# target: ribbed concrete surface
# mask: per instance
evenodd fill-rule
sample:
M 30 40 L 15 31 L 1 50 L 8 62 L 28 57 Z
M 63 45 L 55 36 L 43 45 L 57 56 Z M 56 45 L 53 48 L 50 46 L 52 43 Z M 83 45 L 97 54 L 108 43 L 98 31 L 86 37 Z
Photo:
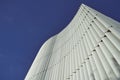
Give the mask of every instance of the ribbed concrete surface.
M 106 16 L 87 6 L 82 4 L 80 8 L 74 18 L 64 30 L 55 36 L 51 38 L 47 41 L 45 43 L 40 50 L 33 63 L 25 79 L 26 80 L 120 80 L 120 23 Z

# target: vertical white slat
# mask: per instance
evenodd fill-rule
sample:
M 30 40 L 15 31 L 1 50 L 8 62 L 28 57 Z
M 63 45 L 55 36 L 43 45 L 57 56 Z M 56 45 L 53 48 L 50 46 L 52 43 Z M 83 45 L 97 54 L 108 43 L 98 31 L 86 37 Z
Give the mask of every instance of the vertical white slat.
M 113 71 L 111 67 L 107 61 L 104 55 L 103 54 L 102 49 L 101 51 L 100 47 L 96 47 L 96 52 L 97 52 L 100 59 L 107 74 L 110 80 L 117 80 L 116 76 Z
M 94 53 L 93 56 L 94 59 L 99 72 L 101 77 L 101 79 L 108 79 L 107 75 L 105 71 L 99 58 L 96 52 L 95 51 L 91 52 Z M 93 46 L 96 47 L 97 43 L 94 36 L 93 35 L 89 30 L 89 36 L 90 34 L 92 38 L 91 38 L 93 42 L 94 44 L 96 41 L 96 45 Z M 85 24 L 84 23 L 84 25 L 85 25 Z M 93 40 L 94 40 L 95 41 L 93 41 Z M 104 74 L 104 75 L 103 76 L 103 74 Z
M 97 80 L 101 80 L 100 77 L 99 72 L 98 74 L 98 69 L 97 68 L 94 60 L 93 59 L 92 53 L 90 52 L 94 49 L 90 49 L 89 52 L 89 56 L 90 62 L 92 66 L 92 68 L 93 74 L 90 76 L 95 76 L 95 79 Z M 89 49 L 90 48 L 92 44 L 91 45 L 91 41 L 88 35 L 88 33 L 86 34 L 86 38 L 88 45 Z
M 120 74 L 118 66 L 117 67 L 114 63 L 113 57 L 114 58 L 110 51 L 108 49 L 103 42 L 100 42 L 99 44 L 101 49 L 103 52 L 105 56 L 112 68 L 117 77 L 120 78 L 119 74 L 120 76 Z

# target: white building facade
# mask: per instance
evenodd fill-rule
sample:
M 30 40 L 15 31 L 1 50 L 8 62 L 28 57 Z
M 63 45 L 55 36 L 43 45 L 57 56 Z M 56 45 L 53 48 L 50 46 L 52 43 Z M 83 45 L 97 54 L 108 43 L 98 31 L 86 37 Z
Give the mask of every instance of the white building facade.
M 38 53 L 25 79 L 26 80 L 120 80 L 120 23 L 108 17 L 89 7 L 83 4 L 82 4 L 80 8 L 73 19 L 65 29 L 45 42 Z

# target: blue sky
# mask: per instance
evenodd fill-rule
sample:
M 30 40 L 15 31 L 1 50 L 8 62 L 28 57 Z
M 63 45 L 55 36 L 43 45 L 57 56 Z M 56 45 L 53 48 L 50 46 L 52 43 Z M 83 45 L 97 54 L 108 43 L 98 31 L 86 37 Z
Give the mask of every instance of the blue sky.
M 67 25 L 72 19 L 76 13 L 79 8 L 80 4 L 83 3 L 91 7 L 108 16 L 118 21 L 120 21 L 120 0 L 0 0 L 0 80 L 23 80 L 27 73 L 39 49 L 46 40 L 52 36 L 59 32 L 67 26 Z

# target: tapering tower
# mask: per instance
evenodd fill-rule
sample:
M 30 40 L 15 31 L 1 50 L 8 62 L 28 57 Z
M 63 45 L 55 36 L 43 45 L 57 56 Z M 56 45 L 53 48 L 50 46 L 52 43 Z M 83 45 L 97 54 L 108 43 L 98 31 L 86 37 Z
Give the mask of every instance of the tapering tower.
M 83 4 L 82 4 L 80 8 L 73 19 L 68 25 L 65 29 L 45 42 L 38 53 L 25 79 L 26 80 L 120 80 L 120 23 L 110 18 L 87 6 Z

